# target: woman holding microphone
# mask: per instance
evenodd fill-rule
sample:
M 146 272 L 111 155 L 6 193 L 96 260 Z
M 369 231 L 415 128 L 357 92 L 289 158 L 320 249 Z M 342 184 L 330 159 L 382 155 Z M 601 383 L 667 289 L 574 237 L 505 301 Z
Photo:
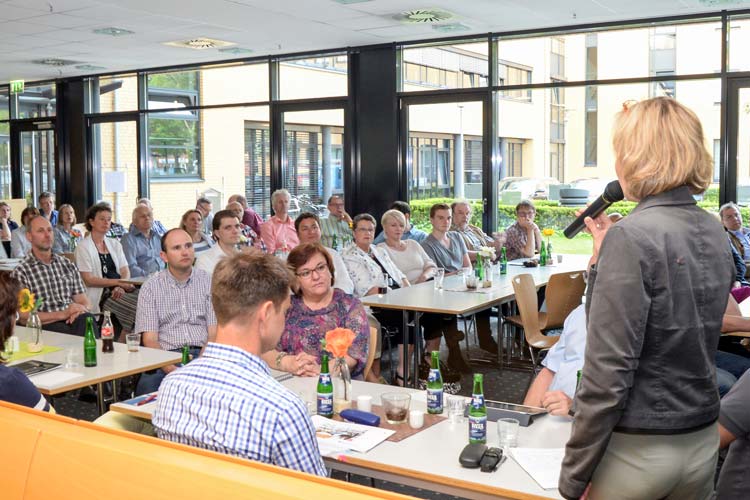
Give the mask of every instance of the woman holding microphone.
M 714 359 L 723 315 L 733 279 L 733 263 L 720 222 L 697 205 L 692 195 L 705 191 L 712 179 L 712 158 L 706 150 L 701 124 L 694 113 L 673 99 L 661 97 L 623 106 L 614 123 L 615 170 L 627 199 L 639 202 L 630 215 L 613 226 L 604 213 L 585 222 L 595 242 L 588 282 L 587 302 L 588 332 L 581 383 L 575 399 L 575 417 L 560 476 L 559 489 L 564 498 L 619 499 L 702 499 L 711 497 L 719 440 L 716 420 L 719 412 Z

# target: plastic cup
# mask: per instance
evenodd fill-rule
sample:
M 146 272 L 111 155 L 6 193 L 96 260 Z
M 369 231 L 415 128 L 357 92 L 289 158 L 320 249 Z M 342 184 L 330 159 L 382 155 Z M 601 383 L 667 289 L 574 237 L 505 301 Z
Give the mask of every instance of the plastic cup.
M 409 423 L 410 427 L 414 429 L 418 429 L 424 426 L 424 412 L 417 410 L 411 410 L 409 414 Z
M 361 395 L 357 397 L 357 409 L 366 412 L 371 412 L 372 408 L 371 404 L 372 402 L 372 396 L 368 395 Z
M 129 352 L 138 352 L 139 350 L 141 339 L 141 333 L 129 333 L 126 335 L 126 339 L 127 347 Z
M 445 273 L 445 269 L 443 268 L 437 268 L 435 273 L 434 280 L 434 288 L 437 290 L 441 290 L 443 289 L 443 285 Z
M 505 450 L 506 449 L 517 446 L 517 442 L 519 426 L 519 421 L 511 418 L 502 418 L 497 421 L 497 425 L 499 446 Z
M 447 409 L 449 421 L 452 424 L 462 424 L 464 419 L 464 414 L 465 410 L 466 402 L 464 398 L 460 396 L 447 396 Z
M 381 395 L 381 401 L 387 422 L 391 424 L 398 424 L 405 423 L 409 415 L 410 400 L 411 396 L 406 393 L 385 393 Z

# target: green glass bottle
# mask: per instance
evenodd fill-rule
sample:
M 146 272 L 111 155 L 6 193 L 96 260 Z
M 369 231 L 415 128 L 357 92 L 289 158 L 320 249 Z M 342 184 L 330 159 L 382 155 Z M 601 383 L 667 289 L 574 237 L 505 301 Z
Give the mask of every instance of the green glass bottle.
M 502 275 L 506 275 L 507 273 L 507 268 L 508 264 L 506 247 L 504 245 L 501 249 L 500 268 L 500 274 Z
M 553 263 L 553 251 L 552 246 L 550 241 L 548 239 L 547 246 L 547 255 L 548 265 L 552 265 Z
M 539 259 L 539 265 L 542 266 L 546 266 L 547 264 L 548 257 L 547 252 L 547 247 L 543 241 L 542 241 L 540 250 Z
M 328 355 L 324 352 L 322 355 L 321 368 L 317 388 L 317 414 L 328 418 L 332 418 L 334 413 L 333 402 L 333 387 L 328 365 Z
M 182 349 L 182 356 L 181 363 L 183 366 L 189 363 L 190 361 L 190 350 L 189 345 L 185 344 Z
M 439 361 L 439 351 L 431 351 L 431 366 L 427 382 L 427 410 L 429 414 L 443 414 L 443 381 L 440 370 Z
M 469 443 L 486 443 L 487 421 L 487 413 L 483 393 L 483 374 L 474 374 L 474 378 L 471 404 L 470 404 L 468 420 L 469 420 Z
M 97 348 L 92 317 L 88 316 L 86 319 L 86 326 L 83 346 L 84 352 L 84 367 L 93 367 L 97 366 Z
M 476 260 L 475 271 L 477 278 L 481 281 L 479 282 L 484 281 L 484 267 L 483 258 L 478 254 L 477 253 Z M 479 286 L 481 287 L 481 282 Z
M 334 250 L 339 251 L 339 248 L 338 239 L 336 234 L 333 234 L 332 239 L 332 247 Z

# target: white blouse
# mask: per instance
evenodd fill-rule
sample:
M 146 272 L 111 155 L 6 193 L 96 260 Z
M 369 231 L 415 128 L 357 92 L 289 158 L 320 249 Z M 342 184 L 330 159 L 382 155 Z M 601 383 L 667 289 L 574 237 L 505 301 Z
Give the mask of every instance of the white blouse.
M 102 269 L 98 251 L 90 235 L 81 241 L 75 251 L 76 264 L 80 272 L 89 272 L 95 277 L 102 278 Z M 119 273 L 123 267 L 128 268 L 128 264 L 121 245 L 119 241 L 113 238 L 105 237 L 104 239 L 105 245 L 113 260 Z M 103 291 L 103 287 L 87 287 L 86 294 L 91 304 L 91 313 L 99 313 L 99 303 Z
M 379 265 L 365 252 L 359 248 L 356 244 L 352 243 L 340 253 L 345 263 L 354 286 L 354 295 L 357 297 L 363 297 L 372 288 L 380 285 L 382 281 L 383 271 Z M 399 286 L 406 277 L 402 271 L 396 266 L 390 258 L 387 252 L 375 245 L 371 245 L 370 249 L 373 254 L 388 272 L 391 277 Z
M 401 240 L 405 245 L 404 251 L 400 251 L 389 247 L 385 242 L 377 245 L 380 248 L 384 249 L 388 254 L 394 263 L 406 276 L 410 283 L 415 283 L 425 270 L 429 268 L 435 269 L 437 267 L 433 260 L 429 257 L 420 244 L 414 240 Z

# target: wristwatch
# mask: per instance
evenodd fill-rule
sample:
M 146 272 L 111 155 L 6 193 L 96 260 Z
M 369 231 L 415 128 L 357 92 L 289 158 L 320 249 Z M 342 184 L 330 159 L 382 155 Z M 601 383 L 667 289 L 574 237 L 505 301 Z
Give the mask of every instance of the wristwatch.
M 277 370 L 281 370 L 281 360 L 289 354 L 287 353 L 282 351 L 277 354 L 275 361 L 275 365 Z

